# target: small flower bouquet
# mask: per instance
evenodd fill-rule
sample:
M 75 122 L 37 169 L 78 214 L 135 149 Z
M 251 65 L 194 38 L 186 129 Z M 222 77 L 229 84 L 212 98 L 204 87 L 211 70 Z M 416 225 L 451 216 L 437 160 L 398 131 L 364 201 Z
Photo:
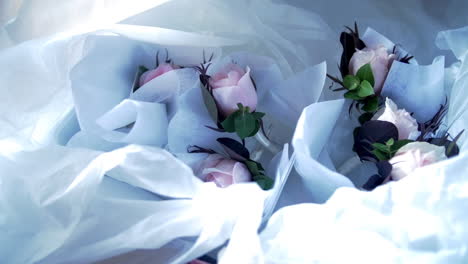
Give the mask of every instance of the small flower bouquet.
M 344 99 L 321 102 L 306 108 L 298 124 L 293 142 L 297 158 L 296 169 L 311 184 L 318 185 L 317 201 L 324 201 L 337 188 L 343 186 L 354 186 L 367 190 L 371 190 L 380 185 L 392 181 L 397 181 L 413 173 L 415 169 L 435 163 L 457 155 L 459 151 L 458 142 L 462 136 L 464 129 L 454 132 L 446 116 L 454 98 L 448 98 L 444 86 L 444 57 L 437 57 L 431 65 L 421 66 L 403 49 L 372 29 L 367 29 L 362 37 L 356 24 L 354 28 L 341 33 L 340 41 L 343 48 L 339 69 L 342 77 L 328 76 L 339 87 L 332 90 L 336 92 L 344 91 Z M 303 146 L 320 145 L 320 151 L 312 152 Z M 326 113 L 321 109 L 328 109 Z M 342 108 L 347 104 L 346 110 Z M 311 163 L 317 164 L 311 167 Z
M 467 234 L 466 187 L 468 183 L 468 159 L 466 133 L 459 134 L 468 125 L 467 98 L 468 27 L 438 33 L 437 44 L 441 49 L 451 49 L 458 61 L 447 69 L 445 77 L 447 100 L 443 98 L 442 105 L 433 106 L 436 114 L 427 120 L 433 124 L 434 116 L 438 118 L 445 113 L 439 128 L 427 133 L 423 133 L 434 127 L 417 120 L 416 112 L 412 115 L 391 99 L 379 98 L 379 110 L 372 112 L 370 119 L 361 125 L 357 121 L 359 111 L 353 110 L 350 118 L 344 99 L 316 103 L 306 108 L 298 123 L 293 143 L 297 159 L 296 167 L 305 182 L 311 185 L 319 194 L 313 198 L 319 199 L 334 192 L 323 204 L 303 203 L 281 208 L 271 218 L 266 228 L 260 232 L 261 247 L 251 254 L 253 259 L 261 259 L 267 263 L 319 263 L 466 263 Z M 382 177 L 378 176 L 380 186 L 371 191 L 362 191 L 352 186 L 346 176 L 335 171 L 332 157 L 337 154 L 326 149 L 339 137 L 340 133 L 345 134 L 350 146 L 338 146 L 348 155 L 358 155 L 351 152 L 352 145 L 369 146 L 364 148 L 366 157 L 372 157 L 371 162 L 357 163 L 359 167 L 351 168 L 360 177 L 365 177 L 368 184 L 376 182 L 368 180 L 377 159 L 390 163 L 388 183 L 383 184 Z M 360 132 L 370 136 L 389 135 L 389 139 L 384 139 L 381 143 L 353 140 L 353 126 L 341 126 L 347 118 L 354 121 Z M 382 93 L 391 85 L 387 76 Z M 310 149 L 311 144 L 323 146 L 323 149 Z M 432 89 L 426 85 L 419 90 Z M 359 77 L 361 85 L 366 78 Z M 359 101 L 360 109 L 366 104 Z M 446 138 L 447 132 L 455 136 Z M 431 96 L 421 92 L 422 97 Z M 434 71 L 432 75 L 443 74 Z M 376 125 L 372 131 L 367 128 Z M 389 75 L 394 70 L 391 65 Z

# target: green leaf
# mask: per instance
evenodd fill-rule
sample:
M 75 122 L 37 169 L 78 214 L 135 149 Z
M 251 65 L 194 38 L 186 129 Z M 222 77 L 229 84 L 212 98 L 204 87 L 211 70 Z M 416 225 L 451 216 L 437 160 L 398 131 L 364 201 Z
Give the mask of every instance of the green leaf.
M 240 111 L 236 111 L 227 117 L 221 124 L 223 128 L 226 132 L 230 132 L 231 133 L 236 131 L 235 128 L 235 119 L 239 114 L 240 116 Z
M 388 158 L 386 154 L 377 149 L 375 149 L 371 152 L 381 161 L 389 160 L 388 159 Z
M 235 119 L 235 130 L 238 136 L 242 139 L 244 139 L 248 137 L 254 132 L 256 128 L 256 124 L 257 120 L 255 119 L 253 115 L 247 112 L 241 112 Z
M 247 137 L 252 137 L 256 135 L 260 129 L 260 123 L 257 119 L 255 123 L 255 127 L 254 131 Z
M 202 95 L 205 106 L 209 113 L 212 119 L 216 124 L 218 121 L 218 111 L 217 106 L 213 97 L 206 86 L 201 85 Z
M 373 113 L 377 111 L 378 109 L 378 98 L 377 96 L 373 96 L 366 99 L 366 101 L 364 105 L 361 109 L 366 112 L 369 113 Z
M 258 120 L 262 119 L 265 115 L 265 113 L 261 112 L 252 112 L 254 113 L 250 113 L 254 116 L 254 118 Z
M 450 157 L 458 155 L 459 151 L 459 146 L 458 148 L 457 141 L 459 140 L 461 136 L 464 132 L 464 130 L 462 130 L 453 140 L 446 148 L 446 156 L 449 157 Z
M 349 90 L 354 90 L 359 87 L 360 82 L 359 78 L 355 76 L 351 75 L 348 75 L 344 77 L 343 83 L 344 87 L 348 89 Z
M 255 175 L 253 176 L 253 180 L 264 190 L 268 190 L 272 189 L 274 185 L 274 181 L 270 178 L 262 174 L 258 174 L 260 175 Z
M 358 71 L 356 74 L 357 77 L 362 81 L 367 80 L 370 84 L 372 88 L 375 84 L 374 77 L 370 63 L 363 65 Z
M 260 174 L 260 171 L 256 162 L 249 160 L 247 160 L 244 162 L 248 169 L 252 175 L 256 175 Z
M 359 96 L 356 91 L 349 91 L 345 93 L 344 96 L 345 98 L 355 100 L 359 100 L 363 98 L 359 97 Z
M 374 91 L 372 86 L 369 81 L 365 80 L 361 82 L 357 91 L 357 95 L 362 98 L 368 97 L 369 96 L 374 95 Z
M 391 138 L 386 142 L 386 146 L 390 146 L 389 147 L 393 145 L 394 145 L 395 141 L 393 138 Z
M 372 113 L 363 113 L 363 114 L 359 116 L 358 120 L 361 125 L 362 125 L 366 122 L 372 119 L 373 115 Z
M 230 158 L 238 161 L 242 161 L 249 160 L 250 158 L 250 154 L 247 148 L 241 143 L 231 138 L 218 138 L 217 140 L 222 146 L 225 151 L 229 156 Z
M 260 171 L 264 171 L 265 170 L 262 165 L 262 164 L 257 162 L 257 165 Z
M 388 153 L 390 149 L 389 148 L 389 147 L 383 144 L 379 143 L 374 143 L 371 145 L 375 148 L 373 149 L 376 149 L 382 152 L 387 153 Z

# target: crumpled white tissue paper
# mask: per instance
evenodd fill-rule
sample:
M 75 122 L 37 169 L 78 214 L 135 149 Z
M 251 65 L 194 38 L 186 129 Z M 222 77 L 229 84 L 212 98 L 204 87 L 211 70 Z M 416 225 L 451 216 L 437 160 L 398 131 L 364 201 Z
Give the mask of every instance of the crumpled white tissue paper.
M 213 183 L 204 183 L 194 176 L 191 168 L 163 149 L 131 145 L 105 154 L 90 150 L 56 147 L 50 147 L 32 152 L 21 152 L 9 158 L 2 157 L 0 166 L 1 206 L 2 215 L 0 229 L 5 230 L 0 239 L 2 246 L 0 250 L 2 263 L 60 263 L 64 261 L 76 263 L 88 263 L 139 248 L 159 248 L 178 238 L 196 238 L 191 242 L 172 243 L 173 253 L 167 259 L 154 261 L 158 263 L 185 263 L 221 245 L 236 231 L 236 237 L 242 241 L 254 235 L 261 221 L 263 205 L 266 194 L 255 183 L 234 185 L 226 189 L 219 188 Z M 102 179 L 106 173 L 124 183 L 119 188 L 106 189 Z M 173 198 L 168 200 L 160 197 Z

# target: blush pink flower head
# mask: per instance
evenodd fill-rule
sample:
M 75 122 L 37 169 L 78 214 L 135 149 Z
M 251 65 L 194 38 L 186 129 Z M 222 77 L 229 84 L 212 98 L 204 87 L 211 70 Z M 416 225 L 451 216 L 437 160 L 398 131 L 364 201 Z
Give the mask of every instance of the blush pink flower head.
M 233 184 L 252 181 L 251 175 L 247 167 L 242 163 L 222 156 L 218 154 L 210 154 L 201 165 L 201 176 L 204 181 L 209 182 L 214 182 L 217 186 L 222 188 L 227 187 Z
M 370 64 L 374 77 L 375 84 L 374 85 L 374 90 L 376 94 L 380 94 L 382 88 L 392 63 L 395 58 L 395 54 L 388 54 L 387 50 L 384 46 L 380 46 L 375 49 L 365 48 L 361 50 L 357 50 L 353 55 L 350 60 L 349 65 L 349 72 L 354 75 L 355 75 L 361 67 L 365 65 L 370 63 Z
M 144 72 L 141 76 L 139 82 L 139 86 L 142 86 L 148 82 L 166 73 L 176 69 L 178 69 L 181 67 L 168 63 L 163 63 L 156 67 L 155 69 Z
M 418 125 L 417 121 L 404 109 L 398 109 L 396 104 L 390 99 L 386 98 L 385 104 L 385 108 L 382 109 L 374 115 L 373 120 L 387 121 L 394 124 L 398 130 L 399 140 L 406 139 L 415 139 L 415 137 L 419 136 Z
M 215 74 L 210 78 L 209 83 L 213 91 L 213 96 L 221 113 L 226 117 L 238 110 L 238 104 L 240 103 L 245 107 L 249 107 L 252 112 L 256 109 L 258 99 L 254 84 L 253 83 L 250 76 L 250 71 L 249 67 L 245 72 L 242 68 L 235 64 L 232 63 L 225 66 L 222 70 Z
M 405 177 L 418 168 L 426 166 L 442 160 L 446 160 L 445 148 L 441 146 L 437 146 L 426 142 L 414 142 L 403 146 L 389 162 L 391 163 L 393 167 L 390 175 L 393 180 L 399 180 Z

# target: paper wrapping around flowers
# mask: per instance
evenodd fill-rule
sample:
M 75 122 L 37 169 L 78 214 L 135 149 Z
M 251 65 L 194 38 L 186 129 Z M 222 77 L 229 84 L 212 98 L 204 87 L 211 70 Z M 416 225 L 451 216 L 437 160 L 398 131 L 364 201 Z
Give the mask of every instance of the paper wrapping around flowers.
M 425 122 L 431 119 L 445 102 L 446 97 L 444 85 L 444 57 L 436 57 L 431 65 L 423 66 L 419 65 L 415 62 L 408 64 L 397 61 L 393 61 L 382 90 L 382 96 L 391 98 L 399 107 L 404 109 L 411 113 L 414 113 L 414 117 L 420 122 Z M 371 28 L 368 28 L 361 38 L 369 48 L 375 48 L 381 45 L 385 46 L 390 52 L 395 48 L 397 54 L 401 57 L 409 55 L 405 50 Z
M 177 106 L 174 102 L 173 98 L 191 88 L 198 78 L 197 72 L 193 68 L 177 69 L 152 80 L 133 93 L 132 85 L 138 66 L 143 65 L 150 69 L 156 68 L 156 54 L 158 54 L 160 63 L 164 61 L 166 57 L 181 65 L 192 66 L 199 64 L 203 59 L 204 52 L 209 54 L 220 53 L 219 48 L 184 46 L 161 46 L 157 41 L 152 44 L 139 41 L 139 37 L 124 36 L 110 36 L 104 32 L 85 37 L 84 42 L 84 57 L 71 71 L 72 87 L 75 109 L 81 130 L 71 141 L 72 146 L 79 146 L 94 139 L 101 138 L 103 142 L 115 143 L 116 148 L 121 143 L 133 143 L 146 144 L 162 147 L 167 143 L 167 128 L 169 119 L 177 110 Z M 119 32 L 125 34 L 133 26 L 125 26 L 123 31 L 119 25 Z M 139 27 L 133 27 L 137 36 Z M 145 35 L 148 40 L 158 41 L 152 39 Z M 144 32 L 151 32 L 147 27 Z M 181 31 L 180 39 L 184 37 Z M 188 38 L 194 38 L 192 33 Z M 202 36 L 197 37 L 202 40 Z
M 462 151 L 467 150 L 468 146 L 467 136 L 468 112 L 468 96 L 467 92 L 468 82 L 467 78 L 468 70 L 468 38 L 465 37 L 468 32 L 468 27 L 458 29 L 445 31 L 438 33 L 436 44 L 442 49 L 451 50 L 459 61 L 446 70 L 446 85 L 449 97 L 449 106 L 447 116 L 445 122 L 448 126 L 448 132 L 453 136 L 455 136 L 463 130 L 465 130 L 458 142 L 458 144 Z
M 4 66 L 0 74 L 0 79 L 4 98 L 1 109 L 0 151 L 3 155 L 1 159 L 2 168 L 7 168 L 7 162 L 10 170 L 12 152 L 30 147 L 36 148 L 45 144 L 58 142 L 63 143 L 67 141 L 70 135 L 79 129 L 72 115 L 67 115 L 73 103 L 70 87 L 69 72 L 72 66 L 82 58 L 82 41 L 70 41 L 66 35 L 60 35 L 28 42 L 0 54 L 0 65 Z M 129 18 L 128 22 L 139 23 L 146 20 L 149 25 L 154 21 L 161 26 L 170 26 L 177 24 L 176 28 L 184 27 L 204 32 L 210 32 L 214 25 L 217 34 L 228 36 L 236 34 L 246 36 L 244 40 L 255 36 L 264 41 L 251 43 L 255 50 L 274 53 L 282 69 L 292 68 L 297 69 L 323 60 L 326 52 L 338 56 L 339 48 L 335 38 L 327 39 L 327 27 L 317 16 L 311 16 L 305 11 L 278 4 L 276 9 L 264 6 L 269 1 L 254 1 L 253 5 L 257 8 L 243 8 L 254 15 L 252 19 L 245 19 L 244 15 L 248 12 L 244 12 L 233 15 L 235 9 L 228 9 L 232 16 L 228 16 L 222 9 L 229 6 L 230 2 L 220 3 L 216 0 L 216 5 L 209 5 L 215 1 L 207 1 L 202 4 L 200 1 L 174 1 L 169 5 L 141 14 L 142 20 Z M 129 230 L 135 234 L 147 235 L 154 226 L 149 221 L 141 225 L 136 225 L 134 229 L 127 229 L 123 223 L 129 224 L 133 221 L 139 221 L 160 208 L 145 201 L 158 202 L 158 197 L 149 192 L 134 188 L 127 184 L 104 177 L 92 202 L 88 204 L 87 218 L 83 218 L 91 221 L 79 223 L 79 227 L 90 231 L 85 235 L 109 236 Z M 59 222 L 54 218 L 28 218 L 26 213 L 37 213 L 43 215 L 42 210 L 31 210 L 30 203 L 22 203 L 40 196 L 42 189 L 38 186 L 45 186 L 51 193 L 58 194 L 52 197 L 57 198 L 59 194 L 70 195 L 78 195 L 82 188 L 77 191 L 67 187 L 80 187 L 80 184 L 70 185 L 49 185 L 51 181 L 46 184 L 40 185 L 35 181 L 28 185 L 32 195 L 26 195 L 23 188 L 16 188 L 41 175 L 39 170 L 35 171 L 31 169 L 32 173 L 27 176 L 27 181 L 23 181 L 24 178 L 7 177 L 0 173 L 2 188 L 7 183 L 14 183 L 13 188 L 6 189 L 1 193 L 2 200 L 11 202 L 17 206 L 8 211 L 10 219 L 14 220 L 7 223 L 7 230 L 12 230 L 18 224 L 22 224 L 21 243 L 16 244 L 9 240 L 1 244 L 11 247 L 1 248 L 8 253 L 21 257 L 34 256 L 24 251 L 18 252 L 18 248 L 26 249 L 23 240 L 41 248 L 41 253 L 46 252 L 49 245 L 43 242 L 53 243 L 52 247 L 59 247 L 62 240 L 40 239 L 44 237 L 50 238 L 52 235 L 61 237 L 70 228 L 64 228 L 63 221 Z M 325 218 L 329 215 L 309 208 L 314 206 L 306 205 L 298 210 L 306 225 L 296 224 L 301 235 L 310 234 L 310 238 L 317 238 L 317 247 L 311 246 L 306 243 L 296 244 L 284 244 L 277 252 L 317 253 L 321 252 L 310 248 L 323 248 L 323 253 L 331 249 L 331 253 L 338 257 L 341 251 L 348 253 L 354 249 L 359 250 L 366 247 L 356 241 L 356 237 L 368 237 L 366 232 L 357 233 L 347 232 L 348 238 L 342 244 L 338 244 L 343 237 L 333 235 L 348 230 L 349 225 L 339 229 L 333 224 L 330 229 L 324 228 L 322 224 L 315 221 L 332 221 L 334 218 Z M 451 127 L 452 134 L 460 131 L 466 124 L 464 112 L 465 107 L 463 93 L 465 85 L 463 68 L 456 66 L 450 69 L 454 83 L 453 94 L 458 96 L 450 98 L 453 112 L 449 112 L 448 118 L 456 123 Z M 29 29 L 33 25 L 40 27 L 40 23 L 23 23 L 34 18 L 43 19 L 36 13 L 44 13 L 30 7 L 36 7 L 33 2 L 27 1 L 28 8 L 23 8 L 23 17 L 19 17 L 7 30 L 0 28 L 0 36 L 10 34 L 14 41 L 25 39 L 26 33 L 12 30 L 24 25 Z M 159 250 L 156 257 L 150 261 L 166 263 L 177 253 L 184 252 L 192 245 L 180 240 L 175 240 Z M 402 251 L 395 251 L 385 243 L 380 244 L 370 239 L 369 247 L 373 248 L 377 245 L 382 245 L 374 256 L 373 262 L 380 262 L 384 258 L 393 254 L 400 254 Z M 47 169 L 51 169 L 55 163 L 63 158 L 63 153 L 46 149 L 27 160 L 42 162 L 42 158 L 49 158 L 54 160 Z M 447 46 L 456 47 L 459 58 L 463 57 L 465 34 L 453 32 L 451 41 L 447 40 Z M 423 32 L 413 35 L 414 30 L 404 29 L 405 36 L 414 40 L 411 45 L 420 47 L 417 43 L 425 45 L 424 38 L 431 35 Z M 108 150 L 114 149 L 124 144 L 118 145 L 102 142 L 102 138 L 84 135 L 92 147 L 101 144 Z M 213 16 L 192 16 L 193 9 L 189 8 L 183 9 L 178 9 L 180 3 L 187 4 L 191 2 Z M 461 209 L 467 201 L 459 202 L 454 199 L 443 204 L 440 208 L 456 208 L 449 214 L 455 216 L 462 215 L 465 210 L 456 211 L 457 204 Z M 81 162 L 87 165 L 97 154 L 83 154 L 83 158 L 77 161 L 78 154 L 72 156 L 74 162 Z M 68 204 L 79 204 L 75 198 L 67 203 L 61 203 L 62 207 L 74 213 L 85 207 L 69 207 Z M 87 247 L 87 239 L 79 237 L 75 242 L 72 253 L 77 249 Z M 250 252 L 259 248 L 254 239 L 249 236 L 249 249 L 234 252 Z M 280 225 L 284 235 L 280 239 L 288 236 L 294 239 L 296 233 L 284 228 L 283 224 L 290 223 L 286 222 Z M 170 45 L 172 41 L 180 39 L 171 37 L 162 37 L 163 45 Z M 60 13 L 61 19 L 53 20 L 64 26 L 63 13 L 56 5 L 56 13 L 49 15 Z M 417 198 L 426 199 L 434 194 L 432 190 L 419 196 L 406 199 Z M 461 170 L 450 170 L 446 173 L 450 176 L 461 175 Z M 376 22 L 383 25 L 394 21 L 388 21 L 388 17 L 381 18 Z M 355 204 L 373 204 L 374 200 L 370 198 L 366 201 L 360 200 Z M 332 165 L 328 157 L 318 158 L 323 164 Z M 97 218 L 106 219 L 104 226 L 92 221 Z M 262 249 L 267 250 L 268 239 L 265 234 Z M 149 31 L 161 31 L 164 36 L 169 36 L 165 30 L 150 28 Z M 458 178 L 446 178 L 456 181 L 452 186 L 464 183 Z M 417 186 L 411 184 L 406 193 L 411 194 Z M 345 208 L 341 208 L 340 212 L 357 207 L 354 203 Z M 455 254 L 455 251 L 441 251 L 440 255 L 445 255 Z M 462 150 L 466 149 L 466 140 L 461 140 Z M 39 233 L 36 240 L 32 240 L 30 234 Z M 86 263 L 86 258 L 92 258 L 93 254 L 87 254 L 82 258 Z M 363 254 L 355 254 L 357 260 L 362 261 Z M 234 23 L 216 23 L 222 20 L 235 21 Z M 388 11 L 376 6 L 372 11 Z M 454 245 L 460 240 L 455 239 L 446 244 Z M 64 123 L 73 124 L 64 129 L 60 126 Z M 276 45 L 277 41 L 283 43 L 282 48 L 278 49 Z M 106 6 L 103 16 L 107 16 L 110 10 Z M 288 15 L 288 19 L 278 23 L 277 19 L 281 19 Z M 464 226 L 456 225 L 457 230 L 465 230 Z M 381 237 L 380 233 L 374 233 L 368 236 Z M 276 218 L 274 225 L 278 224 L 283 218 Z M 136 235 L 131 242 L 140 243 Z M 26 166 L 17 166 L 18 170 L 29 168 Z M 169 30 L 173 36 L 177 36 L 178 32 Z M 412 13 L 411 17 L 426 18 Z M 420 48 L 417 52 L 426 52 L 426 48 Z M 231 242 L 241 246 L 243 242 L 235 241 Z M 40 3 L 40 8 L 47 8 L 46 4 Z M 235 254 L 244 260 L 246 255 Z M 119 5 L 112 4 L 112 8 L 118 9 Z M 174 11 L 177 10 L 178 17 L 173 17 Z M 292 61 L 296 61 L 293 67 L 288 65 Z M 62 258 L 68 260 L 69 255 L 65 254 Z M 302 43 L 305 45 L 297 48 L 293 47 Z M 26 161 L 26 157 L 21 156 L 25 163 L 32 164 Z M 351 200 L 349 196 L 345 196 L 344 201 Z M 356 222 L 362 221 L 362 214 L 358 220 L 356 216 Z M 327 258 L 321 254 L 319 261 Z M 122 252 L 113 251 L 109 256 Z M 73 18 L 68 16 L 66 20 L 71 22 Z M 441 226 L 429 226 L 433 230 Z M 21 206 L 25 206 L 26 210 L 20 211 Z M 414 248 L 419 248 L 424 243 L 420 243 Z M 290 219 L 298 215 L 292 213 Z M 125 13 L 130 10 L 119 9 Z M 308 211 L 312 217 L 305 216 Z M 67 10 L 77 11 L 74 7 Z M 94 17 L 100 17 L 97 11 Z M 401 28 L 394 27 L 400 33 Z M 402 219 L 408 219 L 403 213 Z M 272 262 L 279 259 L 267 259 Z M 126 34 L 133 30 L 126 29 Z M 234 5 L 241 1 L 233 1 Z M 191 40 L 192 43 L 202 43 Z M 80 182 L 83 177 L 74 182 Z M 293 60 L 289 54 L 295 56 Z M 300 180 L 300 176 L 293 180 Z M 422 220 L 418 224 L 427 222 Z M 133 6 L 138 9 L 142 6 Z M 339 22 L 340 29 L 343 23 Z M 318 35 L 320 40 L 315 41 Z M 361 193 L 353 190 L 352 193 Z M 151 244 L 156 242 L 150 239 Z M 427 263 L 428 259 L 421 260 Z M 279 35 L 275 29 L 280 30 Z M 289 240 L 293 243 L 299 241 Z M 300 182 L 296 187 L 301 187 Z M 117 245 L 122 247 L 122 242 Z M 57 135 L 54 131 L 60 131 Z M 80 195 L 88 195 L 86 192 Z M 417 207 L 418 213 L 421 207 Z M 249 230 L 254 229 L 250 225 Z M 272 258 L 277 255 L 271 254 Z M 146 228 L 145 224 L 151 227 Z M 66 188 L 66 192 L 61 192 Z M 330 66 L 334 69 L 335 65 Z M 273 10 L 278 12 L 269 12 Z M 461 169 L 465 167 L 460 165 Z
M 327 167 L 324 160 L 329 159 L 325 147 L 335 126 L 344 105 L 344 99 L 337 99 L 339 100 L 321 102 L 313 104 L 305 108 L 298 122 L 292 142 L 295 151 L 296 159 L 295 167 L 297 171 L 301 176 L 304 184 L 310 193 L 307 194 L 310 201 L 319 202 L 324 202 L 330 197 L 337 188 L 345 186 L 353 186 L 350 180 L 344 176 Z
M 253 238 L 261 220 L 263 205 L 266 195 L 255 183 L 236 185 L 226 189 L 217 188 L 213 183 L 204 183 L 197 179 L 190 168 L 167 152 L 160 149 L 133 145 L 103 154 L 90 150 L 50 147 L 38 151 L 18 154 L 8 159 L 1 157 L 0 179 L 2 183 L 1 206 L 3 217 L 1 228 L 9 231 L 0 238 L 3 242 L 0 250 L 3 263 L 59 263 L 65 259 L 71 262 L 90 262 L 138 248 L 158 248 L 178 238 L 198 237 L 194 243 L 180 242 L 178 250 L 167 263 L 182 263 L 187 262 L 223 244 L 230 236 L 233 229 L 238 229 L 239 239 L 243 240 L 242 234 Z M 103 182 L 105 172 L 128 185 L 107 179 Z M 160 196 L 178 199 L 161 200 Z M 19 247 L 24 254 L 16 254 Z
M 468 157 L 465 153 L 453 159 L 420 169 L 402 180 L 379 187 L 372 192 L 364 192 L 350 188 L 341 188 L 324 204 L 304 204 L 287 207 L 274 214 L 265 230 L 261 231 L 262 251 L 255 254 L 255 258 L 262 256 L 266 263 L 277 263 L 277 259 L 284 263 L 338 263 L 349 262 L 372 263 L 465 263 L 468 234 L 466 227 L 468 207 L 465 189 L 468 183 L 466 162 L 468 162 Z

